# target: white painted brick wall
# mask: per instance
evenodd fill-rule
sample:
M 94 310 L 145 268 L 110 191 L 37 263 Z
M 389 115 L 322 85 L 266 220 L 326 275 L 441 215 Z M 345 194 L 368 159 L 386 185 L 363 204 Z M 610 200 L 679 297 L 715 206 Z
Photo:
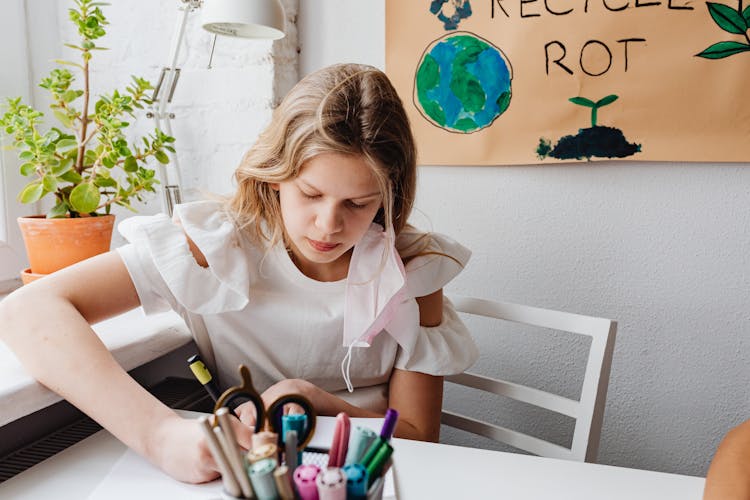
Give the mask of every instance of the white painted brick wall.
M 275 42 L 218 37 L 211 69 L 207 68 L 213 36 L 200 27 L 200 10 L 190 13 L 177 64 L 182 69 L 170 109 L 175 115 L 172 125 L 183 182 L 183 199 L 201 198 L 204 191 L 226 194 L 233 190 L 232 174 L 242 156 L 268 122 L 273 108 L 298 79 L 298 58 L 296 21 L 298 0 L 283 0 L 286 16 L 286 38 Z M 182 2 L 178 0 L 132 0 L 114 2 L 103 10 L 110 23 L 107 36 L 96 43 L 111 50 L 95 53 L 92 60 L 91 83 L 94 92 L 123 88 L 132 74 L 147 78 L 155 86 L 162 67 L 169 63 L 171 44 L 181 13 Z M 80 38 L 68 17 L 69 2 L 57 2 L 59 38 L 56 43 L 76 41 Z M 153 123 L 140 111 L 131 131 L 142 134 L 153 128 Z M 50 66 L 46 61 L 35 61 L 35 82 L 47 74 Z M 141 213 L 154 213 L 160 209 L 159 200 L 155 198 L 139 209 Z M 72 59 L 78 55 L 65 47 L 61 57 Z M 42 92 L 36 92 L 37 100 L 46 99 Z

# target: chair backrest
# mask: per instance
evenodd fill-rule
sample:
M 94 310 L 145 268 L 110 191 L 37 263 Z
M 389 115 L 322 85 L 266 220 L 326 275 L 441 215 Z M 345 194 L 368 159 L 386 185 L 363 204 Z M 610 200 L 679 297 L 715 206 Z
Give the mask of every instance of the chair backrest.
M 571 417 L 576 420 L 570 448 L 519 432 L 443 409 L 441 420 L 443 424 L 493 439 L 540 456 L 591 462 L 596 460 L 604 411 L 617 325 L 615 321 L 565 312 L 475 298 L 449 295 L 448 297 L 458 312 L 488 317 L 555 330 L 590 336 L 591 342 L 579 401 L 519 384 L 466 372 L 445 378 L 450 382 L 504 396 Z

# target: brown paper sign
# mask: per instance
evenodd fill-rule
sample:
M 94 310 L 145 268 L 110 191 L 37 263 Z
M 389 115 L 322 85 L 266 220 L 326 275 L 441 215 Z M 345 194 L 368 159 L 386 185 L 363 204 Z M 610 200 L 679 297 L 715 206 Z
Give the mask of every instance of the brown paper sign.
M 613 159 L 660 161 L 741 162 L 750 160 L 750 8 L 735 0 L 717 0 L 724 3 L 683 0 L 386 0 L 386 70 L 404 101 L 417 138 L 421 165 L 501 165 Z

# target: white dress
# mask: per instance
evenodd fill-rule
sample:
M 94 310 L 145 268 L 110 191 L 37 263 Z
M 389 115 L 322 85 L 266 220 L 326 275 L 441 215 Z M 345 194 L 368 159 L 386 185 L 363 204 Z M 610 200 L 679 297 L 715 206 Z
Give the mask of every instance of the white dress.
M 319 282 L 304 275 L 294 264 L 281 243 L 269 249 L 254 244 L 246 234 L 239 230 L 217 202 L 203 201 L 176 206 L 175 215 L 180 227 L 163 214 L 126 219 L 117 227 L 129 243 L 117 249 L 134 283 L 143 309 L 148 314 L 172 309 L 187 319 L 190 314 L 201 316 L 211 341 L 222 387 L 239 383 L 238 366 L 243 363 L 250 368 L 256 389 L 261 392 L 274 383 L 287 378 L 304 379 L 359 406 L 383 412 L 387 405 L 387 384 L 393 368 L 440 375 L 460 373 L 473 364 L 478 355 L 474 341 L 446 299 L 442 323 L 436 327 L 420 327 L 414 315 L 395 314 L 403 319 L 391 321 L 364 347 L 351 348 L 350 377 L 354 392 L 347 392 L 341 366 L 348 350 L 342 339 L 347 308 L 347 279 L 334 282 Z M 412 258 L 405 266 L 404 302 L 397 311 L 417 310 L 414 297 L 424 296 L 443 288 L 463 267 L 471 254 L 468 250 L 448 237 L 432 233 L 428 252 L 436 252 Z M 208 268 L 199 266 L 188 248 L 186 233 L 207 259 Z M 423 233 L 403 232 L 398 238 L 418 238 Z M 382 304 L 392 297 L 375 297 Z

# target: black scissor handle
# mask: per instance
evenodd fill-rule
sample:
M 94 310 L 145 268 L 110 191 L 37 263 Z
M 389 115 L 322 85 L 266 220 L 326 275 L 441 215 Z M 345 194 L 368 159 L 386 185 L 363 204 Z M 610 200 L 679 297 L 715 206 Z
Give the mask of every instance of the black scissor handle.
M 239 365 L 239 371 L 242 382 L 239 386 L 231 387 L 224 391 L 215 403 L 214 412 L 223 407 L 233 408 L 238 406 L 232 403 L 241 404 L 248 400 L 252 403 L 256 411 L 256 421 L 254 430 L 257 433 L 263 430 L 266 417 L 266 411 L 261 397 L 253 386 L 252 379 L 249 369 L 244 365 Z

